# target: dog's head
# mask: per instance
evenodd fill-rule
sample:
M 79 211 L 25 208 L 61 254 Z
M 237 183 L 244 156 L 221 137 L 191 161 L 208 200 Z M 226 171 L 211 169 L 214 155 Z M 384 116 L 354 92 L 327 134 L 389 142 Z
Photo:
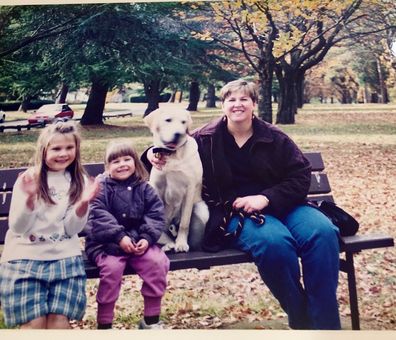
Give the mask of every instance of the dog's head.
M 148 114 L 144 119 L 145 124 L 148 126 L 153 134 L 154 140 L 154 146 L 164 148 L 173 151 L 185 143 L 189 130 L 192 124 L 192 120 L 189 111 L 185 110 L 170 110 L 158 109 Z

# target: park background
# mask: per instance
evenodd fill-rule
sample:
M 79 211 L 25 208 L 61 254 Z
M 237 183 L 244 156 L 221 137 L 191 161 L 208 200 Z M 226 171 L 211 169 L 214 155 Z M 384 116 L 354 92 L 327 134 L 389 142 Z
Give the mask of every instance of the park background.
M 36 107 L 47 101 L 69 101 L 82 125 L 84 161 L 100 161 L 106 144 L 111 138 L 124 137 L 132 138 L 140 152 L 150 144 L 150 134 L 142 122 L 142 116 L 159 106 L 166 108 L 183 107 L 191 110 L 195 127 L 221 114 L 215 93 L 227 81 L 241 77 L 258 82 L 260 90 L 259 114 L 263 119 L 275 123 L 292 137 L 303 150 L 322 151 L 336 201 L 361 221 L 361 232 L 383 232 L 394 236 L 396 187 L 395 144 L 396 118 L 395 57 L 392 53 L 395 39 L 395 4 L 391 1 L 377 1 L 284 1 L 280 4 L 274 1 L 242 1 L 211 3 L 106 4 L 0 7 L 0 84 L 1 108 L 6 112 L 6 122 L 26 119 Z M 164 303 L 164 320 L 171 328 L 245 328 L 288 329 L 285 316 L 260 279 L 253 264 L 216 268 L 206 271 L 187 270 L 169 273 L 169 288 Z M 396 258 L 394 249 L 366 251 L 356 257 L 358 293 L 363 329 L 395 329 Z M 39 130 L 1 133 L 0 162 L 2 168 L 28 165 Z M 118 306 L 115 327 L 122 329 L 134 328 L 141 315 L 140 283 L 136 277 L 127 277 Z M 76 328 L 95 328 L 95 297 L 97 281 L 91 279 L 88 286 L 89 304 L 85 321 L 72 325 Z M 344 329 L 349 328 L 349 309 L 345 276 L 340 272 L 339 300 Z M 131 110 L 133 117 L 103 120 L 104 111 Z

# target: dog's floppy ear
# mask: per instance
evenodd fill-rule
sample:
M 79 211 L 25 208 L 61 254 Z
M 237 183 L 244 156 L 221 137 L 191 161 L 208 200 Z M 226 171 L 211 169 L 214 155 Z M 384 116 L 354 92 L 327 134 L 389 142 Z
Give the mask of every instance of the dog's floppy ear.
M 148 115 L 143 118 L 144 123 L 149 127 L 151 131 L 155 128 L 155 122 L 157 121 L 156 117 L 157 118 L 161 111 L 160 109 L 156 109 L 148 114 Z

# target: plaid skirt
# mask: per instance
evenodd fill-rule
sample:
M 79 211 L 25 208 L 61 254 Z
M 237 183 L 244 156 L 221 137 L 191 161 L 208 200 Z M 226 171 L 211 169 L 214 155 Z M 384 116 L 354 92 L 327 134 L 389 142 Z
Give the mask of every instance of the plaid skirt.
M 52 261 L 22 260 L 15 260 L 0 264 L 0 298 L 6 326 L 11 327 L 23 324 L 42 316 L 49 314 L 59 314 L 64 315 L 70 319 L 81 320 L 84 314 L 86 305 L 86 296 L 85 291 L 86 277 L 82 257 L 78 256 Z

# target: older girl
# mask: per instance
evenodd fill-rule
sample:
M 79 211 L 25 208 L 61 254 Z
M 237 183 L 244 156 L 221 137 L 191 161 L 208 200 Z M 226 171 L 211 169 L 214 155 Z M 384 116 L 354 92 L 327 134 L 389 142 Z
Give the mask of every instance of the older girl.
M 78 235 L 87 222 L 89 201 L 95 196 L 98 190 L 97 182 L 88 181 L 80 161 L 80 137 L 74 124 L 69 122 L 49 125 L 43 130 L 38 139 L 34 165 L 21 174 L 14 186 L 9 217 L 9 226 L 1 259 L 0 278 L 0 297 L 6 325 L 11 326 L 21 325 L 21 328 L 69 328 L 69 319 L 82 319 L 86 306 L 85 285 L 86 279 Z

